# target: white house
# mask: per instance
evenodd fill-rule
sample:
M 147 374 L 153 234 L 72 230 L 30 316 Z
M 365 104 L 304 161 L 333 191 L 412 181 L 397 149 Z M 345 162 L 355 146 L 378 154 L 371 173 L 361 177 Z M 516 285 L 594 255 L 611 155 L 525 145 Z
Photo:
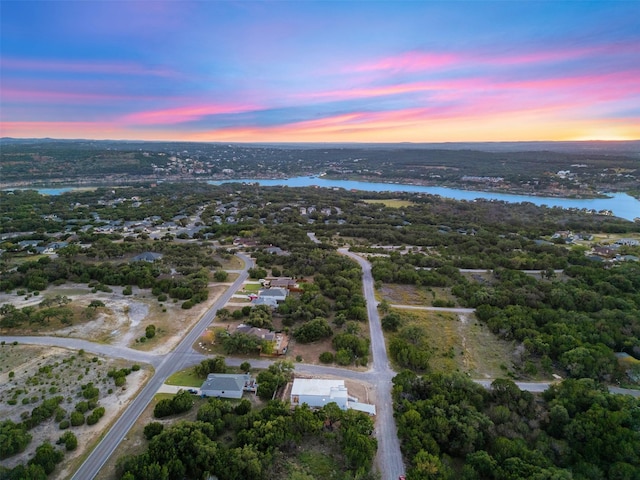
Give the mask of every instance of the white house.
M 351 409 L 364 412 L 370 415 L 376 415 L 376 409 L 375 405 L 358 402 L 357 398 L 349 396 L 344 380 L 312 379 L 306 379 L 296 378 L 293 382 L 290 397 L 290 402 L 293 407 L 306 404 L 313 408 L 321 408 L 330 403 L 335 402 L 341 410 Z
M 311 407 L 321 408 L 334 401 L 342 410 L 346 410 L 349 399 L 347 389 L 343 380 L 311 379 L 299 379 L 294 379 L 290 397 L 291 406 L 297 406 L 305 403 Z

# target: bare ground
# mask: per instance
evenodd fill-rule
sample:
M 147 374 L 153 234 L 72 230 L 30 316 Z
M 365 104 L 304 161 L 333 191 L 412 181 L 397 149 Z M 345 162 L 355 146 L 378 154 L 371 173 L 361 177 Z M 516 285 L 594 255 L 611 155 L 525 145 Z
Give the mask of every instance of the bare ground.
M 78 439 L 78 449 L 66 453 L 63 461 L 56 469 L 55 478 L 67 478 L 77 468 L 82 457 L 108 426 L 114 422 L 122 408 L 128 404 L 152 373 L 150 367 L 142 366 L 141 370 L 128 374 L 124 387 L 116 387 L 112 379 L 107 376 L 108 370 L 132 367 L 130 363 L 87 354 L 81 355 L 76 352 L 61 348 L 26 345 L 2 345 L 0 349 L 0 420 L 10 420 L 20 423 L 22 415 L 27 415 L 46 398 L 62 396 L 63 400 L 60 406 L 68 413 L 64 417 L 68 419 L 76 404 L 84 399 L 81 395 L 81 385 L 91 382 L 100 390 L 99 405 L 105 408 L 105 414 L 97 424 L 69 427 Z M 3 461 L 3 465 L 12 468 L 32 457 L 37 447 L 45 441 L 55 443 L 64 431 L 59 429 L 58 422 L 51 418 L 31 430 L 32 439 L 26 450 Z M 12 399 L 17 400 L 16 405 L 7 404 Z M 14 372 L 10 379 L 9 372 Z
M 37 305 L 45 298 L 58 295 L 67 297 L 73 302 L 68 305 L 78 312 L 72 325 L 66 326 L 53 322 L 47 325 L 27 325 L 20 328 L 0 330 L 0 333 L 10 333 L 14 335 L 51 335 L 78 338 L 119 346 L 132 347 L 161 354 L 166 353 L 172 349 L 224 291 L 226 286 L 217 284 L 210 285 L 208 300 L 187 310 L 181 308 L 181 303 L 170 301 L 160 304 L 149 291 L 133 287 L 133 295 L 127 296 L 122 294 L 123 287 L 112 287 L 113 293 L 98 292 L 93 294 L 84 284 L 66 284 L 49 288 L 38 296 L 25 297 L 12 294 L 0 293 L 0 305 L 8 303 L 18 308 Z M 97 308 L 94 318 L 86 319 L 83 313 L 92 300 L 101 300 L 106 307 Z M 156 335 L 153 339 L 140 342 L 141 338 L 145 337 L 145 328 L 151 324 L 156 325 Z

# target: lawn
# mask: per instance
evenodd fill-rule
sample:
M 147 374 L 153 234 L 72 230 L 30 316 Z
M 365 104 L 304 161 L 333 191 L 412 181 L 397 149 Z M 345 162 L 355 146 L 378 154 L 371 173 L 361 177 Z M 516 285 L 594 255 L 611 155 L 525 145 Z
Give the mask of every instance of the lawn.
M 400 208 L 412 206 L 416 205 L 416 203 L 407 200 L 393 199 L 368 199 L 363 202 L 370 204 L 382 204 L 387 207 L 394 208 Z
M 257 293 L 262 287 L 260 283 L 245 283 L 243 286 L 242 290 L 237 293 L 250 293 L 255 292 Z
M 195 387 L 199 388 L 203 384 L 204 379 L 200 377 L 195 374 L 194 367 L 189 367 L 189 368 L 176 372 L 169 377 L 165 382 L 166 384 L 171 385 L 180 386 Z

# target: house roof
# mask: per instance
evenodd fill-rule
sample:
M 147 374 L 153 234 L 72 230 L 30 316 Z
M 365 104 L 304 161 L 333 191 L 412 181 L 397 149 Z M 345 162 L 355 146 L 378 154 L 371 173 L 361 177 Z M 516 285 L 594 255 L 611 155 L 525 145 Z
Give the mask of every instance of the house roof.
M 131 259 L 132 262 L 140 261 L 153 262 L 162 258 L 163 256 L 162 254 L 158 253 L 149 252 L 145 252 L 136 256 Z
M 296 378 L 293 382 L 291 393 L 291 395 L 325 396 L 334 398 L 339 397 L 347 397 L 347 390 L 343 380 L 313 379 L 302 379 Z
M 232 392 L 233 391 L 239 392 L 243 391 L 245 386 L 251 379 L 249 374 L 209 374 L 207 378 L 201 387 L 201 390 L 216 390 Z
M 277 307 L 277 301 L 275 298 L 271 297 L 266 297 L 262 296 L 262 297 L 255 298 L 252 302 L 252 304 L 256 306 L 261 305 L 266 305 L 272 307 Z
M 348 402 L 348 408 L 366 413 L 370 415 L 376 415 L 376 406 L 372 404 L 368 404 L 359 402 L 350 402 L 352 401 Z
M 236 328 L 236 332 L 239 332 L 258 337 L 259 338 L 272 341 L 275 340 L 276 336 L 275 333 L 268 330 L 250 326 L 249 325 L 241 324 Z
M 286 297 L 288 293 L 289 292 L 285 289 L 277 288 L 271 288 L 269 289 L 260 290 L 259 293 L 259 297 Z

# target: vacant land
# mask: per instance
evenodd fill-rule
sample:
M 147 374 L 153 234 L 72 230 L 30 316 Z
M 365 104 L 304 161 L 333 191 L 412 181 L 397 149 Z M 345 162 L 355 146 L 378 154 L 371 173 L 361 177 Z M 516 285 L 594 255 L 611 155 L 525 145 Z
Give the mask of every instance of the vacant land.
M 431 306 L 434 301 L 438 300 L 447 302 L 452 300 L 457 307 L 456 297 L 451 294 L 450 288 L 428 287 L 421 287 L 413 285 L 385 284 L 378 291 L 379 300 L 385 300 L 391 304 L 423 306 Z
M 406 200 L 394 199 L 365 199 L 363 202 L 371 204 L 382 204 L 387 207 L 394 208 L 401 208 L 416 205 L 414 202 Z
M 187 310 L 182 309 L 179 302 L 169 301 L 161 303 L 147 290 L 143 290 L 133 287 L 133 294 L 128 296 L 122 294 L 123 287 L 111 287 L 112 292 L 93 292 L 84 284 L 64 284 L 60 286 L 52 286 L 37 296 L 32 295 L 20 296 L 13 294 L 0 293 L 0 305 L 7 303 L 19 308 L 38 305 L 45 299 L 59 296 L 68 298 L 71 302 L 67 306 L 75 312 L 70 326 L 56 320 L 52 320 L 45 324 L 27 325 L 17 328 L 0 330 L 0 333 L 9 333 L 13 335 L 47 335 L 66 336 L 161 353 L 166 353 L 172 349 L 226 289 L 225 285 L 213 284 L 209 286 L 209 299 Z M 156 328 L 156 335 L 151 339 L 145 338 L 145 328 L 153 324 Z M 95 300 L 103 302 L 104 307 L 98 307 L 93 311 L 89 307 L 90 303 Z
M 478 322 L 473 314 L 460 314 L 441 312 L 392 309 L 401 313 L 405 321 L 404 325 L 419 324 L 426 332 L 429 345 L 432 350 L 432 356 L 430 362 L 430 368 L 436 372 L 444 372 L 459 371 L 467 374 L 473 378 L 497 378 L 506 376 L 512 369 L 513 356 L 515 347 L 513 344 L 500 340 L 485 326 Z
M 11 420 L 17 423 L 27 416 L 46 399 L 62 396 L 61 411 L 30 430 L 32 440 L 25 451 L 3 460 L 3 465 L 11 468 L 28 460 L 39 445 L 46 441 L 54 444 L 65 431 L 60 429 L 60 422 L 69 419 L 79 403 L 87 400 L 83 395 L 82 386 L 91 383 L 99 390 L 98 405 L 105 408 L 105 413 L 98 423 L 90 426 L 84 423 L 70 428 L 78 439 L 78 449 L 66 453 L 62 464 L 56 468 L 56 478 L 65 478 L 78 467 L 83 456 L 126 406 L 150 376 L 152 371 L 146 366 L 127 375 L 124 385 L 117 387 L 113 378 L 108 376 L 109 371 L 132 367 L 131 363 L 53 347 L 5 344 L 0 347 L 0 420 Z

